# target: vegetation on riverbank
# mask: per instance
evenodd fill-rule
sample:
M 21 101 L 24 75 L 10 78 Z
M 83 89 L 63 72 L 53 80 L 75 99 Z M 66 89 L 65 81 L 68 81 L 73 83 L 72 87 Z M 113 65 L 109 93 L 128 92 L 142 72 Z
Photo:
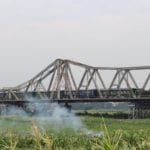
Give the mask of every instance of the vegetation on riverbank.
M 52 122 L 46 122 L 41 125 L 34 117 L 7 116 L 2 116 L 0 120 L 0 149 L 18 150 L 60 150 L 77 150 L 75 149 L 84 150 L 121 150 L 119 149 L 128 150 L 143 150 L 148 148 L 150 141 L 150 129 L 149 127 L 150 123 L 150 119 L 136 119 L 132 120 L 128 119 L 113 119 L 107 118 L 103 119 L 102 117 L 98 116 L 92 117 L 94 116 L 81 116 L 79 117 L 84 125 L 80 129 L 75 129 L 61 125 L 56 127 Z M 65 117 L 66 122 L 69 118 Z

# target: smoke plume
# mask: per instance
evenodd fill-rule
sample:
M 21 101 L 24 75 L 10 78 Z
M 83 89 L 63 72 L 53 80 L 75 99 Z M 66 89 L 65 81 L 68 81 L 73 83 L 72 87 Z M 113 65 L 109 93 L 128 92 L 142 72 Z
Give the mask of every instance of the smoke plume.
M 24 117 L 29 117 L 33 119 L 35 124 L 41 127 L 48 126 L 51 128 L 53 128 L 53 130 L 60 131 L 61 129 L 68 128 L 72 129 L 76 131 L 79 130 L 83 132 L 83 134 L 85 134 L 89 136 L 101 136 L 102 132 L 98 132 L 90 130 L 87 129 L 85 125 L 81 120 L 80 118 L 76 116 L 73 112 L 70 111 L 66 108 L 56 103 L 36 103 L 37 99 L 31 97 L 27 97 L 28 102 L 24 108 L 14 106 L 8 107 L 7 114 L 8 115 L 16 115 Z M 13 123 L 14 125 L 14 120 Z M 33 102 L 34 100 L 34 104 Z

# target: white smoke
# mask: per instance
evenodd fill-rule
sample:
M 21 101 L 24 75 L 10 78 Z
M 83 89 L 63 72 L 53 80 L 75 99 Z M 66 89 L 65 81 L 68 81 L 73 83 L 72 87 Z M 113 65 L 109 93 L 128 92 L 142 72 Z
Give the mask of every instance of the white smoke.
M 90 130 L 87 129 L 85 125 L 81 120 L 80 118 L 76 116 L 73 112 L 71 112 L 66 108 L 56 103 L 37 103 L 35 102 L 40 100 L 38 99 L 26 97 L 28 103 L 26 106 L 26 108 L 16 107 L 17 106 L 12 106 L 8 108 L 7 113 L 9 115 L 16 115 L 26 117 L 31 117 L 32 114 L 32 118 L 36 124 L 37 125 L 41 127 L 48 126 L 54 130 L 59 131 L 65 128 L 69 128 L 74 130 L 77 131 L 77 130 L 82 131 L 82 133 L 87 135 L 90 136 L 101 136 L 102 134 L 102 132 L 98 132 Z
M 15 115 L 24 116 L 28 116 L 28 115 L 25 111 L 24 109 L 23 111 L 23 108 L 15 106 L 9 106 L 6 113 L 8 114 L 6 115 Z
M 38 102 L 38 99 L 28 97 L 27 99 L 29 103 L 30 110 L 33 111 L 34 117 L 35 115 L 35 120 L 38 125 L 43 126 L 48 124 L 49 125 L 53 128 L 57 130 L 59 129 L 66 128 L 70 128 L 75 130 L 79 130 L 80 129 L 84 126 L 82 121 L 77 117 L 76 117 L 74 113 L 69 111 L 68 109 L 63 106 L 60 105 L 56 103 L 36 103 L 37 100 Z M 35 102 L 33 103 L 31 104 L 30 102 Z

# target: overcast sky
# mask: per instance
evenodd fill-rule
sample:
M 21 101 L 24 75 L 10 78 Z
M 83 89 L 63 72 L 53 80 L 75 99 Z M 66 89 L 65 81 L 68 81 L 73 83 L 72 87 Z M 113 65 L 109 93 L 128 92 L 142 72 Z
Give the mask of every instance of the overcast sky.
M 96 66 L 127 66 L 150 65 L 150 0 L 0 0 L 0 87 L 10 86 L 14 86 L 29 79 L 50 63 L 57 58 L 64 58 L 71 59 Z

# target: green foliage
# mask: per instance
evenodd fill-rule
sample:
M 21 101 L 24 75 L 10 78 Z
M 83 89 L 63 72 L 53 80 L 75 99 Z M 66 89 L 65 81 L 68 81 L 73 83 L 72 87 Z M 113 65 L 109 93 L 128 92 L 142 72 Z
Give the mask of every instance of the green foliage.
M 32 130 L 32 135 L 34 142 L 34 149 L 37 150 L 44 150 L 42 149 L 48 150 L 52 150 L 52 146 L 53 140 L 49 137 L 51 136 L 48 136 L 44 129 L 40 130 L 39 129 L 36 125 L 33 124 L 32 127 L 31 132 Z
M 123 147 L 121 143 L 122 139 L 121 140 L 122 136 L 122 131 L 120 130 L 116 130 L 113 134 L 113 135 L 110 134 L 106 125 L 104 121 L 104 118 L 103 121 L 102 130 L 104 131 L 104 135 L 101 137 L 100 138 L 96 137 L 95 138 L 93 142 L 92 147 L 94 146 L 95 149 L 108 150 L 118 150 Z
M 18 142 L 18 138 L 14 133 L 10 132 L 8 132 L 3 139 L 2 138 L 1 145 L 2 149 L 7 150 L 15 150 Z
M 0 149 L 3 150 L 78 150 L 136 150 L 144 150 L 148 149 L 148 145 L 150 148 L 150 130 L 149 126 L 150 122 L 150 119 L 141 119 L 131 120 L 125 119 L 127 120 L 121 119 L 110 119 L 98 117 L 92 117 L 86 116 L 80 118 L 84 123 L 88 129 L 93 130 L 98 132 L 103 131 L 102 136 L 90 135 L 84 133 L 81 129 L 75 130 L 68 128 L 62 128 L 54 130 L 50 124 L 43 125 L 42 127 L 37 126 L 36 122 L 33 123 L 34 118 L 21 118 L 14 116 L 11 121 L 11 117 L 1 118 L 0 129 Z M 14 118 L 15 122 L 12 122 Z

